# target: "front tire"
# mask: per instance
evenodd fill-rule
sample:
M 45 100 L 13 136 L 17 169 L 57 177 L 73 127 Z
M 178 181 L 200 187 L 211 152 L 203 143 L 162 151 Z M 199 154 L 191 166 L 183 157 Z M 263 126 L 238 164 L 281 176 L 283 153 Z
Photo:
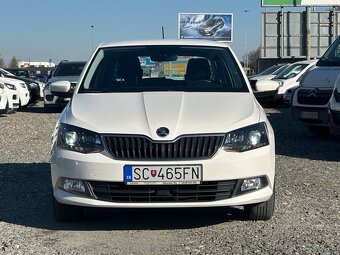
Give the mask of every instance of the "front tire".
M 74 206 L 60 203 L 53 197 L 53 206 L 54 216 L 56 220 L 56 221 L 63 222 L 79 221 L 82 217 L 83 212 L 83 208 L 78 206 Z
M 270 199 L 261 203 L 248 205 L 244 207 L 247 218 L 251 220 L 268 220 L 272 218 L 274 212 L 275 202 L 275 189 L 274 187 L 273 193 Z

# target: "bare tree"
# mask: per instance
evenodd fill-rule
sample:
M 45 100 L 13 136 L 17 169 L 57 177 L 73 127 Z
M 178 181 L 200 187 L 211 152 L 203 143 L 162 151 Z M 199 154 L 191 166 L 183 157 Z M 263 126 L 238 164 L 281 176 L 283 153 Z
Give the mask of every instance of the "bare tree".
M 0 68 L 4 68 L 5 66 L 5 64 L 3 59 L 0 55 Z
M 9 64 L 10 69 L 11 68 L 17 68 L 18 66 L 18 61 L 14 55 Z
M 258 48 L 248 52 L 248 65 L 250 69 L 256 72 L 258 71 L 258 60 L 260 57 L 261 52 L 261 48 L 259 46 Z

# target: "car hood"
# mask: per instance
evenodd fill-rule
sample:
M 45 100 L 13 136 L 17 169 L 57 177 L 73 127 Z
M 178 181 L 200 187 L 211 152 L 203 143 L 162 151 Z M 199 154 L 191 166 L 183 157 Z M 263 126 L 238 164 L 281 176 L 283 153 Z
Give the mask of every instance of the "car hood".
M 261 80 L 257 81 L 256 86 L 256 90 L 259 91 L 271 91 L 276 90 L 278 89 L 280 84 L 279 83 L 277 80 L 271 80 L 263 79 L 265 80 Z
M 302 88 L 303 87 L 320 88 L 333 88 L 335 84 L 340 82 L 340 67 L 315 67 L 314 69 L 307 73 L 307 74 L 303 79 L 301 83 Z
M 257 80 L 255 81 L 264 80 L 269 80 L 275 77 L 277 75 L 268 74 L 270 75 L 260 75 L 249 78 L 249 80 Z
M 48 83 L 50 83 L 58 81 L 65 81 L 74 82 L 78 82 L 79 78 L 79 76 L 55 76 L 51 77 L 48 81 Z
M 197 92 L 193 93 L 185 92 L 144 92 L 142 93 L 119 93 L 97 94 L 75 94 L 70 105 L 65 110 L 62 114 L 60 121 L 66 123 L 88 129 L 103 134 L 107 133 L 126 134 L 140 134 L 145 135 L 155 140 L 172 140 L 181 135 L 186 134 L 211 133 L 223 133 L 258 122 L 260 114 L 260 109 L 251 93 L 203 93 Z M 170 133 L 166 138 L 157 137 L 156 130 L 161 127 L 165 127 L 169 129 Z
M 10 75 L 6 76 L 6 78 L 14 79 L 17 80 L 22 81 L 28 84 L 34 83 L 34 84 L 38 86 L 38 82 L 35 81 L 31 79 L 22 77 L 14 76 L 8 76 Z
M 0 77 L 0 82 L 5 83 L 9 83 L 15 85 L 19 85 L 19 83 L 23 83 L 25 84 L 24 82 L 16 79 L 4 77 Z

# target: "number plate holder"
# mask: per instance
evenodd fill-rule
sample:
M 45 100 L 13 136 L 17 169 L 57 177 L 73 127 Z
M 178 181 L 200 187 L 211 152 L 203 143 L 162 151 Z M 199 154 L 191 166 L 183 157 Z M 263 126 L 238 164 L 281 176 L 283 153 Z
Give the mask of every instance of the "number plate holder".
M 318 112 L 306 111 L 302 111 L 300 115 L 302 119 L 305 119 L 318 120 L 319 116 L 319 113 Z
M 124 178 L 124 182 L 129 185 L 179 185 L 200 184 L 202 181 L 203 169 L 202 165 L 198 164 L 192 165 L 158 165 L 154 166 L 150 165 L 125 165 L 123 169 Z

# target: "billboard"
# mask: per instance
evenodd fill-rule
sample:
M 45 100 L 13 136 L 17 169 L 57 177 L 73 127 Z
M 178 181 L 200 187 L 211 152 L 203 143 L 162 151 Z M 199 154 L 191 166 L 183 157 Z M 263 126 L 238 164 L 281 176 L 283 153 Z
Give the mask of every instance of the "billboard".
M 269 6 L 267 7 L 274 6 L 320 6 L 340 6 L 340 1 L 338 0 L 262 0 L 262 6 L 264 7 Z
M 178 39 L 205 39 L 217 41 L 228 42 L 232 42 L 233 22 L 233 15 L 229 13 L 179 13 L 178 20 Z

